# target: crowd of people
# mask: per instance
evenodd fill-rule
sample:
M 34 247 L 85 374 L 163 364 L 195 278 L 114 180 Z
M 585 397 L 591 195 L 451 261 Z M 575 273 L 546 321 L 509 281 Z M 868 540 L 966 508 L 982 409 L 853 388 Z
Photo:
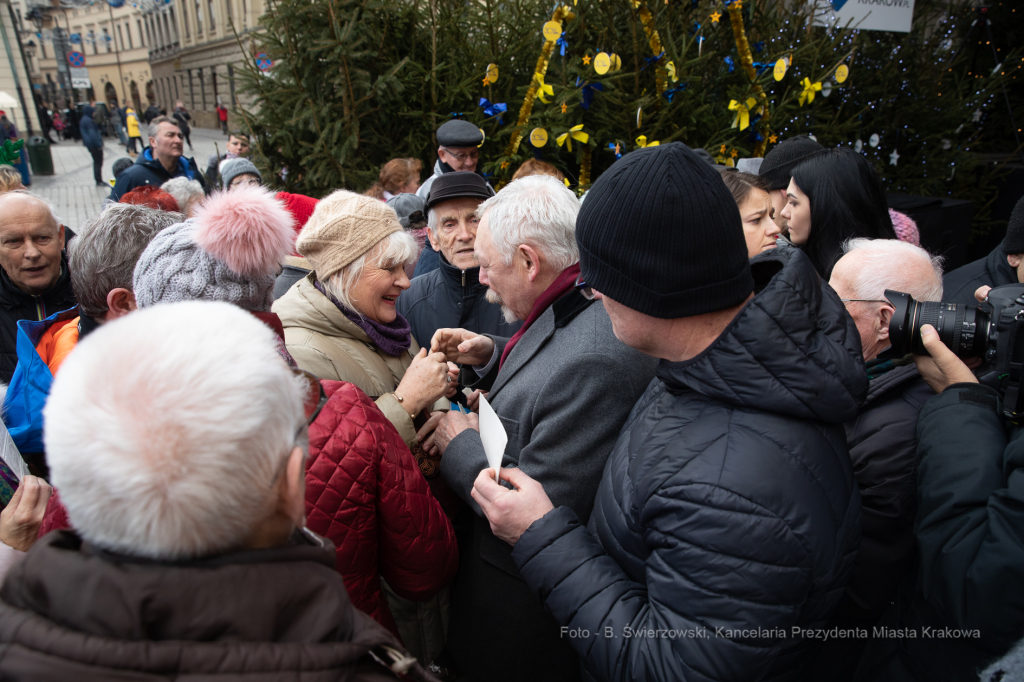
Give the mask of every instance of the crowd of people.
M 364 195 L 340 189 L 321 199 L 269 190 L 241 133 L 202 170 L 183 154 L 183 120 L 157 115 L 148 120 L 148 147 L 118 174 L 104 210 L 73 232 L 45 200 L 11 184 L 0 193 L 0 367 L 7 446 L 0 454 L 0 678 L 15 680 L 117 679 L 766 680 L 1004 680 L 1024 677 L 1024 523 L 1019 427 L 1003 412 L 1001 392 L 987 385 L 924 324 L 920 335 L 927 354 L 903 355 L 889 339 L 896 307 L 885 291 L 904 291 L 919 300 L 978 304 L 992 287 L 1024 282 L 1024 199 L 1017 203 L 1002 244 L 987 258 L 944 275 L 941 259 L 922 248 L 914 221 L 888 208 L 880 180 L 862 155 L 796 135 L 773 148 L 753 173 L 716 165 L 704 152 L 674 142 L 625 154 L 579 199 L 554 165 L 530 159 L 505 186 L 493 187 L 479 170 L 480 129 L 455 119 L 437 129 L 437 162 L 423 184 L 419 159 L 394 158 Z

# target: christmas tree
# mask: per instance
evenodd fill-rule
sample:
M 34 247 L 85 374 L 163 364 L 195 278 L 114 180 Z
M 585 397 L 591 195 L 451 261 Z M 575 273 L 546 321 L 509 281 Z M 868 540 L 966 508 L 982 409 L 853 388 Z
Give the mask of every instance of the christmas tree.
M 581 191 L 620 155 L 646 145 L 680 141 L 709 150 L 722 163 L 761 154 L 788 136 L 811 133 L 825 145 L 853 144 L 872 160 L 890 191 L 978 199 L 972 148 L 998 120 L 994 100 L 1019 72 L 1020 53 L 1003 46 L 1003 67 L 994 73 L 976 74 L 977 50 L 958 50 L 969 27 L 963 5 L 942 0 L 917 0 L 911 34 L 863 31 L 850 26 L 816 26 L 813 2 L 780 3 L 761 0 L 611 0 L 556 6 L 532 0 L 517 3 L 377 0 L 274 0 L 269 3 L 260 46 L 276 63 L 266 76 L 251 63 L 246 86 L 259 102 L 259 110 L 244 112 L 255 137 L 258 159 L 284 187 L 318 196 L 340 187 L 359 191 L 374 182 L 380 165 L 395 156 L 416 156 L 433 165 L 436 126 L 453 115 L 473 122 L 485 132 L 482 169 L 496 185 L 508 180 L 521 161 L 533 156 L 555 163 Z

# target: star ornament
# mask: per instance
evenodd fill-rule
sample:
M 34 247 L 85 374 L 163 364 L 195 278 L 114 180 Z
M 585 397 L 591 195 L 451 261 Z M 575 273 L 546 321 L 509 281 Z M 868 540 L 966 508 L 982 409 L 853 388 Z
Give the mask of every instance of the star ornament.
M 736 158 L 738 155 L 738 153 L 736 149 L 735 148 L 731 150 L 730 155 L 732 158 Z
M 561 105 L 561 113 L 563 114 L 567 113 L 567 109 L 568 109 L 567 105 L 564 101 Z
M 591 57 L 588 55 L 584 55 L 582 59 L 584 65 L 589 65 L 591 62 Z
M 895 148 L 889 156 L 890 161 L 890 165 L 897 166 L 899 155 Z
M 725 153 L 727 149 L 727 145 L 722 144 L 720 148 L 720 154 L 724 154 Z
M 501 170 L 504 170 L 508 168 L 509 164 L 507 161 L 503 161 L 500 166 Z
M 712 23 L 718 23 L 721 17 L 721 13 L 717 11 L 713 12 L 710 16 Z
M 485 76 L 485 77 L 482 82 L 485 87 L 490 85 L 491 83 L 488 77 Z
M 776 143 L 778 138 L 775 134 L 769 136 L 769 140 L 771 144 L 775 144 Z

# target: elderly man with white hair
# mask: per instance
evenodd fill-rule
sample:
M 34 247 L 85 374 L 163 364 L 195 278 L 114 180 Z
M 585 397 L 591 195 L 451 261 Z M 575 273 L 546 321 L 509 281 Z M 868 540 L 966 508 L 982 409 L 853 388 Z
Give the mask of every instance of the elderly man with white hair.
M 858 329 L 869 382 L 867 400 L 857 416 L 845 425 L 856 482 L 861 493 L 863 518 L 862 540 L 848 587 L 830 626 L 847 628 L 860 627 L 870 631 L 897 594 L 901 582 L 913 568 L 915 556 L 914 523 L 917 507 L 916 475 L 917 465 L 917 423 L 920 410 L 933 393 L 918 371 L 911 356 L 900 358 L 879 357 L 889 346 L 889 324 L 895 308 L 883 295 L 886 289 L 908 293 L 922 301 L 941 301 L 943 292 L 941 260 L 919 247 L 899 240 L 850 239 L 844 246 L 845 255 L 834 266 L 829 283 L 844 302 Z M 822 672 L 846 669 L 852 672 L 865 645 L 864 638 L 827 642 L 818 660 Z
M 450 361 L 471 365 L 480 380 L 473 385 L 464 366 L 461 383 L 489 391 L 488 397 L 509 438 L 501 466 L 515 466 L 541 481 L 557 504 L 569 505 L 584 521 L 589 517 L 606 458 L 628 414 L 653 377 L 656 362 L 617 340 L 602 302 L 587 297 L 580 282 L 575 227 L 580 202 L 553 176 L 530 176 L 515 181 L 479 206 L 475 247 L 481 283 L 489 287 L 488 299 L 501 304 L 507 320 L 525 320 L 520 330 L 509 339 L 475 334 L 462 329 L 440 329 L 434 336 L 431 350 L 441 350 Z M 440 471 L 447 482 L 476 512 L 471 530 L 460 549 L 461 565 L 453 596 L 447 647 L 457 666 L 471 679 L 506 680 L 577 679 L 580 663 L 558 626 L 520 576 L 511 557 L 511 548 L 495 536 L 471 495 L 474 479 L 488 465 L 475 417 L 451 411 L 438 428 L 434 441 L 443 451 Z
M 65 229 L 49 202 L 25 190 L 17 190 L 0 194 L 0 382 L 10 383 L 17 361 L 16 346 L 18 320 L 43 320 L 54 313 L 75 307 L 70 273 L 63 250 L 65 245 Z
M 299 669 L 338 679 L 363 671 L 423 673 L 390 633 L 351 605 L 329 542 L 304 529 L 304 478 L 308 425 L 324 401 L 318 382 L 289 368 L 277 353 L 274 332 L 246 312 L 227 303 L 183 302 L 146 309 L 100 327 L 80 343 L 57 376 L 45 412 L 45 438 L 53 476 L 75 530 L 49 533 L 9 572 L 0 595 L 0 677 L 10 680 L 67 680 L 225 678 L 294 679 Z

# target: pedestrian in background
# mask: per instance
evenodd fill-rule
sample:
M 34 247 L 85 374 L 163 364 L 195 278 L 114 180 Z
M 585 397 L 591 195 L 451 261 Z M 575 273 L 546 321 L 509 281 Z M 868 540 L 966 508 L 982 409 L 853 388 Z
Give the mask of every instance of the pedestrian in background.
M 228 111 L 222 104 L 218 104 L 216 109 L 222 130 L 225 135 L 229 134 L 228 133 Z
M 136 141 L 141 149 L 142 146 L 140 128 L 138 117 L 133 109 L 129 107 L 125 111 L 126 124 L 129 140 L 127 150 L 128 154 L 134 157 L 138 155 L 136 148 Z
M 190 127 L 188 122 L 192 119 L 181 101 L 178 101 L 173 112 L 173 117 L 181 130 L 182 135 L 189 146 L 192 151 L 193 147 L 190 140 Z
M 96 186 L 104 187 L 108 186 L 102 181 L 103 141 L 99 128 L 94 119 L 95 107 L 88 105 L 83 108 L 83 113 L 80 125 L 83 144 L 89 151 L 93 160 L 94 177 Z

